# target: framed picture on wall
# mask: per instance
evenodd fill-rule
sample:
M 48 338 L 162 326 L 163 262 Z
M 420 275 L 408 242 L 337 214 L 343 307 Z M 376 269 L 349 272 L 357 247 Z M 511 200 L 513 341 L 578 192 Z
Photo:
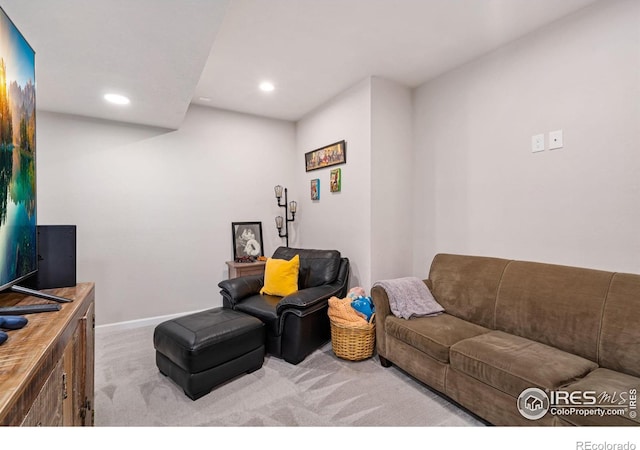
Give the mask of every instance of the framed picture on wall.
M 234 261 L 256 259 L 260 256 L 264 256 L 263 244 L 262 227 L 261 222 L 232 222 L 232 237 L 234 256 Z
M 312 179 L 311 182 L 310 188 L 311 200 L 316 201 L 320 199 L 320 179 Z
M 343 140 L 324 147 L 305 153 L 305 164 L 307 172 L 339 164 L 343 164 L 346 163 L 346 141 Z
M 339 168 L 331 170 L 330 175 L 330 192 L 340 192 L 341 190 L 341 169 Z

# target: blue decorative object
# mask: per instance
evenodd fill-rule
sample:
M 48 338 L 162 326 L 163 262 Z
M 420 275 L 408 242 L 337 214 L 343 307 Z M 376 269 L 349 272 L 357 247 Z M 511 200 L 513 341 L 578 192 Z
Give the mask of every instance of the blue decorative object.
M 24 317 L 20 316 L 0 316 L 0 328 L 5 329 L 14 330 L 22 328 L 28 323 L 28 319 Z
M 7 340 L 8 336 L 5 332 L 0 331 L 0 344 L 4 343 Z
M 351 302 L 351 306 L 358 312 L 362 314 L 368 322 L 375 311 L 375 307 L 373 303 L 371 298 L 369 297 L 360 296 Z

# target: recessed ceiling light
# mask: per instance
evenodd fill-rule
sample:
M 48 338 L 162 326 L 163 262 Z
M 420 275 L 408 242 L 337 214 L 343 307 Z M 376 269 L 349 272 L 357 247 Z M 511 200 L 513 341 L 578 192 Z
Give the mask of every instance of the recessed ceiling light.
M 199 99 L 200 101 L 209 102 L 211 101 L 211 98 L 210 97 L 206 97 L 203 96 L 199 97 Z
M 272 82 L 265 81 L 261 83 L 260 83 L 259 87 L 262 91 L 266 92 L 270 92 L 274 90 L 276 88 L 275 87 Z
M 105 100 L 106 100 L 111 103 L 119 105 L 125 105 L 130 103 L 130 99 L 122 95 L 110 93 L 104 95 Z

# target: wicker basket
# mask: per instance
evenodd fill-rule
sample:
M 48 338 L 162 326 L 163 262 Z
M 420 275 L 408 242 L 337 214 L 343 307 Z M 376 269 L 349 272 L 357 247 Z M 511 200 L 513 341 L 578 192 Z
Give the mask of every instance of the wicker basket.
M 372 357 L 375 346 L 375 324 L 374 320 L 375 314 L 373 314 L 370 319 L 369 323 L 364 325 L 344 325 L 330 320 L 332 345 L 335 355 L 345 360 L 358 361 Z

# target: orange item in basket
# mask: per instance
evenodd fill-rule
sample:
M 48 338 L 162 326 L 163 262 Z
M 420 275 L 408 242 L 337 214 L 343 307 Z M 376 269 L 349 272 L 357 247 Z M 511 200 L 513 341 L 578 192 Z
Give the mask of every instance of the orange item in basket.
M 336 323 L 347 325 L 358 325 L 367 324 L 367 321 L 361 316 L 357 312 L 351 305 L 351 298 L 340 299 L 334 296 L 328 300 L 328 314 L 330 319 Z

